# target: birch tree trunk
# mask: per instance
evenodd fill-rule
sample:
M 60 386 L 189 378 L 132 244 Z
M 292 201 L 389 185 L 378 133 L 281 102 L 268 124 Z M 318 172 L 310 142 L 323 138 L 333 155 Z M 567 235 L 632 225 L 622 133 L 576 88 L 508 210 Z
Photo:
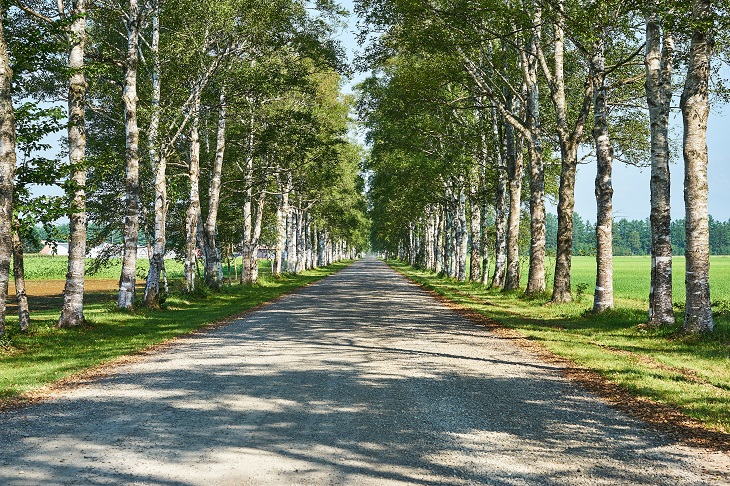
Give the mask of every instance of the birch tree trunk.
M 651 146 L 651 206 L 652 256 L 651 284 L 649 302 L 648 324 L 655 327 L 675 325 L 672 296 L 672 252 L 670 232 L 671 221 L 670 206 L 670 183 L 668 129 L 672 93 L 671 78 L 673 67 L 673 36 L 665 30 L 663 43 L 659 17 L 656 12 L 649 15 L 646 20 L 646 89 L 650 120 Z
M 252 242 L 253 238 L 253 213 L 252 188 L 253 178 L 251 173 L 252 169 L 252 160 L 251 156 L 247 156 L 246 174 L 244 177 L 244 184 L 246 184 L 246 191 L 244 196 L 243 211 L 243 224 L 242 257 L 242 263 L 243 267 L 241 277 L 241 283 L 246 284 L 250 284 L 254 282 L 251 272 L 252 265 L 252 261 L 256 259 L 256 255 L 253 254 Z
M 124 228 L 124 248 L 118 298 L 118 308 L 131 310 L 134 306 L 136 277 L 137 249 L 139 234 L 140 184 L 139 175 L 139 131 L 137 119 L 137 105 L 138 101 L 137 88 L 138 57 L 139 45 L 139 10 L 137 0 L 128 0 L 127 35 L 127 51 L 125 63 L 125 80 L 122 98 L 125 106 L 126 160 L 125 198 L 126 213 Z
M 318 240 L 319 244 L 318 251 L 318 266 L 324 266 L 328 265 L 326 257 L 327 242 L 327 238 L 325 230 L 321 230 Z
M 577 165 L 578 145 L 582 139 L 584 130 L 592 103 L 592 84 L 589 79 L 585 85 L 582 106 L 572 127 L 569 126 L 564 73 L 565 20 L 562 15 L 564 9 L 562 0 L 556 0 L 557 19 L 554 24 L 553 59 L 553 71 L 549 67 L 539 43 L 537 52 L 544 74 L 547 79 L 555 112 L 556 127 L 561 153 L 561 170 L 558 201 L 558 229 L 552 303 L 563 303 L 572 301 L 571 287 L 571 274 L 573 231 L 573 220 L 575 201 L 575 184 Z
M 145 304 L 148 308 L 158 308 L 166 296 L 166 286 L 161 290 L 161 280 L 165 274 L 164 258 L 166 247 L 166 222 L 167 200 L 166 169 L 166 156 L 161 153 L 159 136 L 161 84 L 160 79 L 161 68 L 159 52 L 160 25 L 159 20 L 159 0 L 153 0 L 151 53 L 152 59 L 152 91 L 149 133 L 149 157 L 155 179 L 154 184 L 154 244 L 147 277 L 144 296 Z
M 492 288 L 503 288 L 505 283 L 507 256 L 507 218 L 509 209 L 508 204 L 508 171 L 506 163 L 506 159 L 503 155 L 501 138 L 498 123 L 498 116 L 495 109 L 492 109 L 492 132 L 498 147 L 495 151 L 497 176 L 496 180 L 495 195 L 495 268 L 490 286 Z
M 441 274 L 444 269 L 443 260 L 444 248 L 443 244 L 444 232 L 444 216 L 442 207 L 438 206 L 435 211 L 435 229 L 434 252 L 435 266 L 434 270 L 437 274 Z
M 261 192 L 257 197 L 255 201 L 255 205 L 252 205 L 251 216 L 253 220 L 250 225 L 246 239 L 243 243 L 245 248 L 243 258 L 242 280 L 244 284 L 252 284 L 257 282 L 258 278 L 258 250 L 262 226 L 265 196 L 265 192 Z
M 561 141 L 561 172 L 559 185 L 558 208 L 558 224 L 555 269 L 553 291 L 551 299 L 553 303 L 566 303 L 572 301 L 571 282 L 571 272 L 573 245 L 573 228 L 575 197 L 575 184 L 577 169 L 577 145 L 563 141 Z
M 505 127 L 507 150 L 507 162 L 509 195 L 510 199 L 507 226 L 507 261 L 504 290 L 514 290 L 519 289 L 520 281 L 519 240 L 519 232 L 521 212 L 521 196 L 523 168 L 523 157 L 521 144 L 512 126 L 508 124 Z
M 5 323 L 7 299 L 9 283 L 10 263 L 12 243 L 12 228 L 14 184 L 16 164 L 16 128 L 14 111 L 12 103 L 12 85 L 13 73 L 10 67 L 8 48 L 4 37 L 3 14 L 3 9 L 0 5 L 0 336 L 5 333 Z
M 311 250 L 312 256 L 312 268 L 316 269 L 320 266 L 319 261 L 320 233 L 316 224 L 317 223 L 312 223 L 311 234 L 312 232 L 312 246 Z
M 526 294 L 535 295 L 544 292 L 546 288 L 545 271 L 546 238 L 544 188 L 544 170 L 542 140 L 542 129 L 539 108 L 539 88 L 537 74 L 537 53 L 538 45 L 541 41 L 540 31 L 541 19 L 541 10 L 536 7 L 533 22 L 537 26 L 531 42 L 529 59 L 523 53 L 527 91 L 527 123 L 531 138 L 528 144 L 529 150 L 531 233 L 531 246 Z
M 685 170 L 684 187 L 686 234 L 686 270 L 685 274 L 686 294 L 686 307 L 683 331 L 691 333 L 713 332 L 714 324 L 711 308 L 709 276 L 709 238 L 707 198 L 708 191 L 707 166 L 708 162 L 707 141 L 707 126 L 710 106 L 708 95 L 711 56 L 714 41 L 712 31 L 712 9 L 710 0 L 692 0 L 694 28 L 693 27 L 686 79 L 680 103 L 684 127 L 683 144 L 683 153 Z
M 453 229 L 454 225 L 453 218 L 453 213 L 451 207 L 453 206 L 451 193 L 447 190 L 447 203 L 445 207 L 444 236 L 444 245 L 445 249 L 444 256 L 444 269 L 447 276 L 453 278 L 455 277 L 454 266 L 454 244 Z
M 70 188 L 71 202 L 69 216 L 69 255 L 63 305 L 57 327 L 65 328 L 83 325 L 85 321 L 83 310 L 84 284 L 84 270 L 86 246 L 87 219 L 86 212 L 86 175 L 85 162 L 86 140 L 85 113 L 87 85 L 84 72 L 84 61 L 86 38 L 86 0 L 73 0 L 72 5 L 72 19 L 69 29 L 70 50 L 69 57 L 70 82 L 68 100 L 68 135 L 69 157 L 71 169 Z
M 274 265 L 274 275 L 279 276 L 283 270 L 283 264 L 285 260 L 284 255 L 287 242 L 287 224 L 288 216 L 290 211 L 289 198 L 292 183 L 291 176 L 288 172 L 282 182 L 281 177 L 278 178 L 280 195 L 278 200 L 277 213 L 276 217 L 277 221 L 277 240 Z
M 190 183 L 189 202 L 186 214 L 186 249 L 184 270 L 187 292 L 193 292 L 195 288 L 196 265 L 198 248 L 197 241 L 197 231 L 200 214 L 199 182 L 200 176 L 200 147 L 199 132 L 200 118 L 199 114 L 201 101 L 199 91 L 192 106 L 193 113 L 191 122 L 190 139 L 189 179 Z
M 311 240 L 312 242 L 311 233 L 311 218 L 308 212 L 305 215 L 304 233 L 305 245 L 305 270 L 308 270 L 312 268 L 312 251 Z
M 20 222 L 15 222 L 13 229 L 12 239 L 13 251 L 13 269 L 18 309 L 19 327 L 21 332 L 25 332 L 29 329 L 30 323 L 30 316 L 24 276 L 24 257 L 22 243 L 20 236 Z
M 488 233 L 489 229 L 488 215 L 489 211 L 487 193 L 487 166 L 490 161 L 489 149 L 486 131 L 482 131 L 480 153 L 480 165 L 478 171 L 478 184 L 480 220 L 480 241 L 479 243 L 481 272 L 479 281 L 483 286 L 488 286 L 489 266 Z M 498 132 L 495 141 L 499 140 Z
M 220 202 L 220 197 L 222 181 L 222 170 L 224 158 L 226 141 L 226 104 L 225 91 L 221 89 L 219 100 L 217 133 L 216 142 L 216 149 L 209 191 L 209 201 L 208 212 L 204 227 L 203 241 L 206 255 L 205 268 L 205 281 L 207 286 L 216 289 L 222 285 L 221 258 L 221 252 L 217 240 L 217 219 Z
M 463 282 L 467 280 L 466 270 L 468 230 L 466 215 L 466 196 L 463 181 L 460 181 L 457 203 L 457 214 L 455 230 L 456 230 L 455 238 L 457 261 L 457 280 Z
M 478 283 L 482 281 L 482 249 L 481 220 L 482 222 L 481 207 L 479 197 L 481 193 L 479 186 L 479 177 L 473 175 L 475 182 L 472 188 L 472 193 L 469 199 L 470 203 L 470 223 L 469 227 L 471 246 L 469 280 L 474 283 Z
M 296 233 L 297 235 L 296 227 L 298 223 L 298 215 L 296 209 L 290 208 L 288 216 L 287 237 L 287 271 L 291 273 L 296 273 L 297 264 L 296 260 L 297 256 L 297 242 Z
M 297 209 L 297 223 L 295 236 L 297 241 L 296 246 L 296 274 L 301 273 L 305 268 L 305 234 L 304 230 L 305 226 L 305 211 L 301 209 Z M 301 201 L 300 206 L 301 208 Z
M 594 296 L 593 313 L 599 313 L 614 308 L 612 257 L 612 198 L 613 192 L 611 179 L 612 171 L 613 149 L 610 142 L 608 127 L 608 115 L 607 92 L 605 77 L 604 32 L 596 45 L 596 49 L 591 61 L 594 91 L 594 125 L 593 134 L 596 147 L 597 173 L 595 181 L 595 192 L 597 204 L 596 237 L 596 257 L 597 267 L 596 286 Z

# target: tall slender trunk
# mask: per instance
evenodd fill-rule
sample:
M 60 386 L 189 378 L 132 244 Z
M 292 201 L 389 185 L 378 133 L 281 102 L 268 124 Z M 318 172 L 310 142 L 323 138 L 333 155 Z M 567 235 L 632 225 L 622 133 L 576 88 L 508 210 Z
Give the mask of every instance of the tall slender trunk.
M 318 254 L 317 258 L 318 262 L 318 266 L 324 266 L 328 265 L 326 257 L 327 239 L 326 232 L 323 230 L 321 230 L 318 239 Z
M 192 293 L 195 289 L 195 282 L 198 245 L 197 244 L 197 232 L 200 213 L 199 181 L 200 177 L 200 141 L 199 136 L 200 114 L 200 95 L 198 90 L 192 107 L 193 115 L 191 121 L 190 140 L 189 180 L 190 184 L 189 200 L 186 215 L 186 250 L 184 271 L 187 291 Z
M 444 268 L 443 261 L 443 252 L 444 216 L 442 207 L 438 206 L 435 210 L 435 225 L 434 252 L 434 271 L 438 274 L 442 273 Z
M 596 43 L 596 49 L 591 61 L 594 91 L 594 125 L 593 134 L 596 147 L 597 173 L 595 183 L 595 191 L 597 206 L 596 237 L 596 255 L 597 271 L 593 310 L 595 314 L 614 308 L 612 253 L 612 198 L 613 192 L 611 179 L 612 171 L 613 149 L 610 142 L 608 126 L 608 110 L 606 81 L 605 77 L 604 32 L 601 37 Z
M 137 250 L 139 234 L 140 187 L 139 172 L 139 131 L 137 119 L 137 82 L 139 39 L 139 10 L 137 0 L 128 0 L 127 35 L 127 50 L 125 66 L 125 81 L 123 93 L 123 99 L 125 107 L 126 159 L 125 200 L 126 212 L 124 228 L 124 247 L 118 297 L 118 307 L 122 309 L 130 309 L 134 307 L 136 276 Z
M 226 141 L 226 101 L 225 92 L 222 87 L 219 99 L 216 150 L 210 182 L 208 212 L 204 227 L 203 241 L 206 255 L 205 268 L 205 280 L 207 287 L 218 288 L 222 285 L 221 258 L 221 252 L 217 242 L 217 219 L 220 202 L 220 197 L 222 181 L 222 172 Z
M 708 162 L 707 141 L 707 126 L 710 106 L 708 92 L 711 59 L 713 46 L 712 9 L 710 0 L 693 0 L 693 19 L 697 24 L 693 29 L 686 78 L 680 104 L 684 126 L 683 151 L 685 169 L 684 186 L 686 232 L 686 309 L 683 330 L 690 333 L 713 332 L 714 324 L 711 307 L 709 276 L 709 232 L 707 198 L 708 192 L 707 166 Z
M 671 220 L 670 207 L 670 183 L 668 129 L 672 94 L 671 77 L 673 66 L 674 43 L 672 34 L 665 30 L 663 43 L 659 16 L 656 12 L 649 15 L 646 20 L 646 80 L 645 85 L 649 110 L 651 133 L 651 206 L 652 256 L 651 284 L 649 302 L 648 324 L 655 327 L 675 325 L 672 297 L 672 251 L 670 233 Z
M 290 208 L 288 218 L 289 222 L 287 230 L 287 270 L 291 273 L 297 273 L 297 228 L 299 216 L 298 210 L 295 208 Z
M 30 323 L 30 315 L 25 283 L 24 270 L 24 257 L 22 243 L 20 236 L 20 222 L 16 221 L 13 228 L 12 240 L 13 248 L 13 269 L 18 309 L 19 325 L 21 332 L 25 332 L 29 329 Z
M 13 73 L 10 67 L 8 49 L 4 36 L 3 15 L 3 9 L 0 5 L 0 335 L 5 334 L 5 323 L 10 267 L 12 242 L 13 206 L 14 184 L 16 164 L 16 132 L 15 117 L 12 102 L 12 85 Z
M 454 245 L 453 228 L 454 226 L 452 206 L 453 206 L 452 197 L 450 190 L 448 190 L 447 193 L 445 209 L 444 234 L 444 245 L 445 249 L 444 256 L 444 268 L 446 275 L 452 278 L 455 278 L 454 265 Z
M 528 144 L 529 150 L 531 234 L 531 241 L 528 280 L 526 288 L 526 294 L 533 295 L 544 292 L 546 288 L 545 271 L 546 238 L 545 217 L 545 198 L 544 170 L 542 140 L 542 129 L 539 108 L 539 89 L 537 71 L 537 53 L 538 45 L 541 41 L 540 26 L 542 22 L 540 9 L 532 3 L 535 10 L 533 22 L 536 26 L 531 43 L 529 59 L 523 53 L 527 91 L 527 123 L 531 137 Z
M 482 280 L 482 237 L 481 232 L 482 226 L 481 222 L 482 218 L 481 211 L 481 206 L 479 198 L 480 192 L 477 182 L 470 198 L 470 237 L 471 243 L 470 268 L 469 281 L 475 283 L 480 283 Z
M 311 233 L 311 218 L 308 212 L 305 215 L 304 233 L 305 247 L 305 270 L 308 270 L 312 268 L 312 264 L 311 262 L 312 258 Z
M 495 192 L 495 268 L 490 286 L 492 288 L 503 288 L 505 284 L 507 256 L 507 227 L 508 205 L 508 171 L 506 163 L 506 158 L 503 153 L 502 144 L 498 122 L 498 116 L 495 109 L 492 109 L 492 132 L 497 144 L 497 149 L 493 152 L 496 159 L 496 170 L 497 174 Z
M 457 266 L 457 280 L 463 282 L 467 280 L 466 269 L 468 234 L 468 229 L 466 217 L 466 197 L 463 179 L 460 183 L 457 198 L 457 215 L 455 228 L 456 232 L 455 236 L 456 244 Z
M 558 199 L 558 226 L 556 250 L 556 258 L 552 299 L 553 303 L 563 303 L 572 301 L 571 287 L 571 274 L 574 208 L 575 204 L 575 187 L 577 164 L 578 145 L 583 138 L 583 134 L 592 103 L 592 85 L 590 80 L 586 80 L 582 105 L 574 124 L 569 126 L 564 72 L 565 20 L 562 15 L 564 0 L 557 0 L 556 5 L 557 16 L 554 25 L 553 58 L 554 62 L 552 72 L 545 59 L 540 44 L 537 51 L 544 74 L 547 79 L 555 112 L 556 127 L 561 153 L 561 170 Z
M 507 261 L 504 290 L 512 290 L 519 289 L 520 283 L 519 238 L 519 232 L 521 212 L 521 196 L 523 168 L 523 156 L 521 142 L 512 126 L 508 124 L 504 127 L 506 131 L 508 183 L 510 200 L 507 227 Z
M 287 218 L 290 211 L 289 199 L 289 195 L 291 191 L 292 182 L 290 173 L 286 173 L 283 181 L 281 176 L 277 177 L 280 194 L 278 200 L 276 219 L 276 226 L 277 234 L 274 267 L 274 275 L 280 275 L 283 270 L 284 256 L 287 240 Z
M 571 284 L 571 271 L 573 244 L 573 225 L 575 201 L 575 187 L 577 168 L 577 144 L 564 141 L 560 143 L 561 153 L 561 172 L 559 185 L 558 208 L 558 222 L 555 269 L 553 291 L 551 299 L 553 303 L 564 303 L 572 301 Z
M 252 284 L 258 282 L 258 254 L 259 244 L 262 227 L 263 216 L 265 197 L 265 192 L 262 191 L 256 198 L 252 207 L 252 212 L 251 216 L 253 219 L 247 241 L 243 243 L 245 248 L 243 262 L 242 278 L 244 284 Z
M 305 211 L 299 208 L 297 218 L 297 223 L 295 236 L 297 241 L 296 248 L 296 273 L 301 273 L 305 268 L 305 247 L 306 243 L 305 238 Z M 301 200 L 300 202 L 300 208 L 301 206 Z
M 84 286 L 84 270 L 86 246 L 87 221 L 86 208 L 86 169 L 85 165 L 86 139 L 85 114 L 87 84 L 84 72 L 84 61 L 86 37 L 86 0 L 74 0 L 72 4 L 72 20 L 68 30 L 71 47 L 69 55 L 70 82 L 68 100 L 68 141 L 71 172 L 69 224 L 70 228 L 69 243 L 68 271 L 65 284 L 63 305 L 57 327 L 64 328 L 83 325 L 85 321 L 83 310 Z
M 152 59 L 152 84 L 151 109 L 149 131 L 149 156 L 154 178 L 154 245 L 147 277 L 144 296 L 145 304 L 148 308 L 158 308 L 166 296 L 166 285 L 161 287 L 161 280 L 165 275 L 164 259 L 166 248 L 166 222 L 167 200 L 166 169 L 166 157 L 160 150 L 159 125 L 160 127 L 161 67 L 159 51 L 160 30 L 159 13 L 159 0 L 153 0 L 151 53 Z
M 313 221 L 311 230 L 312 236 L 312 247 L 311 251 L 312 255 L 312 268 L 316 270 L 319 266 L 319 261 L 318 257 L 319 249 L 319 241 L 320 233 L 316 224 Z
M 480 139 L 480 147 L 477 190 L 478 198 L 477 202 L 479 214 L 480 236 L 479 246 L 480 256 L 480 275 L 479 282 L 484 286 L 488 285 L 489 267 L 489 260 L 488 237 L 489 228 L 488 215 L 487 180 L 487 167 L 490 158 L 490 154 L 487 137 L 487 126 L 484 119 L 482 119 L 482 125 L 483 127 Z M 495 140 L 498 140 L 498 131 Z

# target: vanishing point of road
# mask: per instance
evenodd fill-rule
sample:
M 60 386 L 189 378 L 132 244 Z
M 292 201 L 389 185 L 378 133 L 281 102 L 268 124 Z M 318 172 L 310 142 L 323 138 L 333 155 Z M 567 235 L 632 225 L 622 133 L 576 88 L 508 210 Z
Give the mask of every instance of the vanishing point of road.
M 467 485 L 730 484 L 729 456 L 682 446 L 608 406 L 562 376 L 559 369 L 447 309 L 429 295 L 377 260 L 367 258 L 324 280 L 285 297 L 229 325 L 193 335 L 137 361 L 117 367 L 107 376 L 38 404 L 0 414 L 0 485 L 68 484 L 223 485 Z

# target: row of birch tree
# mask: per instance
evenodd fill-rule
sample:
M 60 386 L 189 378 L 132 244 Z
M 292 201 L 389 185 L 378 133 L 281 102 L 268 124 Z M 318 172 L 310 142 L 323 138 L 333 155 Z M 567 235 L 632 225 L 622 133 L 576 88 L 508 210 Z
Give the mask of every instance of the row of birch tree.
M 366 46 L 360 62 L 374 73 L 361 86 L 360 108 L 372 147 L 369 159 L 374 241 L 377 248 L 449 276 L 509 290 L 520 288 L 520 240 L 529 241 L 529 264 L 525 291 L 529 296 L 546 292 L 545 194 L 557 198 L 558 224 L 551 296 L 553 303 L 570 302 L 575 180 L 579 163 L 596 163 L 596 281 L 593 309 L 596 314 L 614 307 L 612 259 L 612 166 L 615 161 L 651 167 L 652 269 L 648 323 L 654 326 L 673 325 L 669 179 L 671 110 L 678 105 L 684 125 L 683 145 L 686 235 L 686 310 L 683 329 L 688 332 L 711 332 L 714 326 L 710 307 L 706 135 L 710 98 L 728 16 L 725 5 L 708 0 L 639 2 L 564 0 L 457 0 L 443 1 L 359 0 L 357 9 L 363 20 L 361 35 Z
M 83 294 L 88 248 L 114 234 L 123 234 L 122 245 L 108 245 L 97 265 L 111 258 L 122 258 L 117 306 L 126 310 L 138 305 L 159 308 L 168 290 L 164 259 L 172 253 L 184 261 L 185 290 L 192 293 L 198 286 L 221 287 L 224 263 L 242 255 L 241 283 L 256 283 L 262 235 L 273 241 L 274 273 L 298 272 L 354 255 L 365 247 L 367 235 L 360 151 L 348 137 L 352 100 L 340 92 L 346 67 L 341 47 L 333 39 L 346 12 L 331 1 L 281 0 L 262 2 L 254 0 L 129 0 L 5 1 L 1 4 L 0 47 L 0 329 L 3 333 L 13 238 L 26 229 L 65 216 L 69 221 L 69 263 L 59 328 L 84 324 Z M 146 241 L 150 253 L 144 296 L 136 295 L 139 244 Z M 28 189 L 33 184 L 61 186 L 66 196 L 53 199 Z M 62 127 L 65 161 L 55 154 L 60 150 L 45 141 Z M 23 256 L 15 251 L 14 273 L 21 302 Z M 90 223 L 101 229 L 90 240 L 86 230 Z M 27 303 L 21 317 L 21 329 L 28 326 Z M 59 100 L 68 103 L 65 113 L 58 107 Z

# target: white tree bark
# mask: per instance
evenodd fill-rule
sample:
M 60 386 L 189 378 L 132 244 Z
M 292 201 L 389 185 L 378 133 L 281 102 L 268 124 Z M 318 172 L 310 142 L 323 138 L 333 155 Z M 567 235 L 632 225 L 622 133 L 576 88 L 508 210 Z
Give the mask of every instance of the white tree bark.
M 522 144 L 513 127 L 507 123 L 505 127 L 507 151 L 507 165 L 509 196 L 510 200 L 507 224 L 507 261 L 504 286 L 504 290 L 514 290 L 519 289 L 520 283 L 519 238 L 521 211 L 521 199 L 523 168 L 523 161 Z
M 456 213 L 455 237 L 457 261 L 457 268 L 456 277 L 458 281 L 463 282 L 468 278 L 466 273 L 467 261 L 468 228 L 466 214 L 466 196 L 463 181 L 461 181 L 458 192 L 457 200 Z
M 686 79 L 680 103 L 684 127 L 683 152 L 685 169 L 684 186 L 686 237 L 686 306 L 683 330 L 690 333 L 712 332 L 714 328 L 710 297 L 709 268 L 710 264 L 709 257 L 708 190 L 707 167 L 708 162 L 707 141 L 707 125 L 710 108 L 709 99 L 709 81 L 713 39 L 711 23 L 712 15 L 712 8 L 710 0 L 692 0 L 694 28 L 692 34 Z
M 297 212 L 297 222 L 295 236 L 297 242 L 296 245 L 296 268 L 295 273 L 300 273 L 305 270 L 305 257 L 306 259 L 305 248 L 306 243 L 305 236 L 305 211 L 301 207 L 301 200 Z
M 287 237 L 287 222 L 290 211 L 289 196 L 292 189 L 292 181 L 291 174 L 288 172 L 277 177 L 280 194 L 278 198 L 276 221 L 277 236 L 274 265 L 274 275 L 279 276 L 284 269 L 284 263 L 287 259 L 286 251 Z M 322 264 L 323 260 L 320 258 L 320 264 Z
M 532 1 L 534 10 L 533 25 L 537 26 L 534 30 L 530 46 L 530 55 L 523 54 L 523 66 L 527 92 L 527 125 L 530 135 L 530 140 L 528 144 L 530 180 L 530 223 L 531 235 L 529 269 L 526 294 L 533 295 L 546 291 L 545 266 L 546 244 L 544 170 L 542 142 L 542 130 L 539 105 L 539 88 L 537 72 L 537 52 L 538 46 L 541 42 L 541 9 Z
M 596 147 L 597 173 L 595 181 L 595 191 L 597 206 L 596 235 L 596 259 L 597 265 L 596 286 L 594 296 L 593 313 L 599 313 L 614 307 L 613 283 L 612 212 L 612 198 L 613 192 L 611 179 L 612 171 L 613 149 L 610 142 L 608 124 L 608 109 L 605 66 L 604 43 L 605 31 L 596 44 L 594 54 L 591 60 L 591 69 L 593 78 L 594 102 L 594 125 L 593 134 Z
M 86 138 L 85 113 L 87 85 L 84 72 L 84 62 L 86 38 L 86 0 L 73 0 L 72 5 L 72 19 L 68 31 L 70 44 L 69 63 L 70 77 L 68 101 L 68 135 L 69 157 L 72 174 L 71 178 L 69 222 L 70 227 L 68 269 L 64 291 L 64 301 L 57 327 L 64 328 L 83 325 L 85 321 L 83 310 L 84 286 L 84 274 L 87 224 L 86 205 L 86 170 L 85 166 Z
M 668 134 L 670 107 L 672 96 L 671 78 L 673 67 L 673 36 L 665 30 L 662 42 L 662 28 L 659 14 L 655 12 L 646 17 L 646 80 L 645 85 L 650 118 L 651 148 L 651 180 L 650 185 L 651 197 L 652 259 L 651 289 L 650 290 L 648 324 L 655 327 L 675 325 L 672 296 L 672 252 L 670 232 L 671 221 L 670 200 L 669 139 Z
M 14 111 L 12 103 L 12 85 L 13 73 L 10 67 L 8 49 L 4 36 L 3 15 L 3 9 L 0 5 L 0 335 L 5 334 L 5 323 L 12 243 L 13 203 L 15 171 L 16 167 L 16 128 Z
M 508 171 L 505 157 L 503 151 L 496 109 L 492 109 L 492 133 L 497 144 L 497 149 L 493 152 L 496 159 L 496 168 L 497 174 L 495 192 L 495 267 L 490 286 L 492 288 L 503 288 L 505 284 L 507 256 L 507 219 L 509 211 L 508 176 Z
M 151 108 L 149 132 L 149 156 L 154 178 L 154 245 L 147 277 L 144 298 L 147 308 L 157 308 L 164 299 L 167 292 L 166 285 L 161 286 L 161 279 L 165 278 L 164 256 L 166 251 L 166 222 L 167 200 L 166 167 L 166 157 L 160 149 L 159 125 L 160 127 L 161 68 L 159 50 L 160 30 L 159 7 L 159 0 L 153 0 L 151 53 L 152 59 L 152 85 Z
M 201 94 L 197 93 L 192 108 L 193 112 L 190 131 L 189 180 L 190 186 L 188 207 L 186 213 L 186 243 L 184 272 L 187 292 L 193 292 L 195 288 L 196 268 L 198 245 L 197 239 L 198 231 L 198 222 L 200 218 L 200 201 L 199 190 L 200 168 L 200 142 L 199 135 Z
M 125 191 L 125 205 L 126 211 L 124 227 L 124 247 L 118 297 L 118 307 L 122 309 L 130 309 L 134 307 L 136 276 L 137 250 L 139 231 L 140 190 L 139 169 L 139 131 L 137 119 L 137 83 L 139 40 L 139 9 L 137 0 L 128 0 L 128 5 L 126 25 L 127 31 L 127 52 L 125 62 L 125 79 L 122 99 L 125 107 L 126 168 Z
M 225 92 L 222 87 L 219 99 L 216 150 L 210 182 L 208 212 L 204 227 L 203 241 L 206 255 L 205 268 L 205 280 L 207 287 L 218 288 L 222 285 L 221 253 L 217 240 L 217 219 L 219 207 L 222 182 L 222 173 L 226 144 L 226 101 Z
M 21 332 L 25 332 L 29 329 L 30 323 L 30 315 L 25 282 L 24 269 L 24 258 L 22 242 L 20 236 L 20 222 L 16 220 L 13 226 L 12 242 L 13 248 L 13 269 L 16 292 L 17 304 L 18 308 L 19 326 Z
M 297 238 L 298 214 L 296 209 L 290 207 L 289 213 L 287 216 L 288 223 L 287 228 L 287 271 L 291 273 L 296 273 L 297 269 Z

